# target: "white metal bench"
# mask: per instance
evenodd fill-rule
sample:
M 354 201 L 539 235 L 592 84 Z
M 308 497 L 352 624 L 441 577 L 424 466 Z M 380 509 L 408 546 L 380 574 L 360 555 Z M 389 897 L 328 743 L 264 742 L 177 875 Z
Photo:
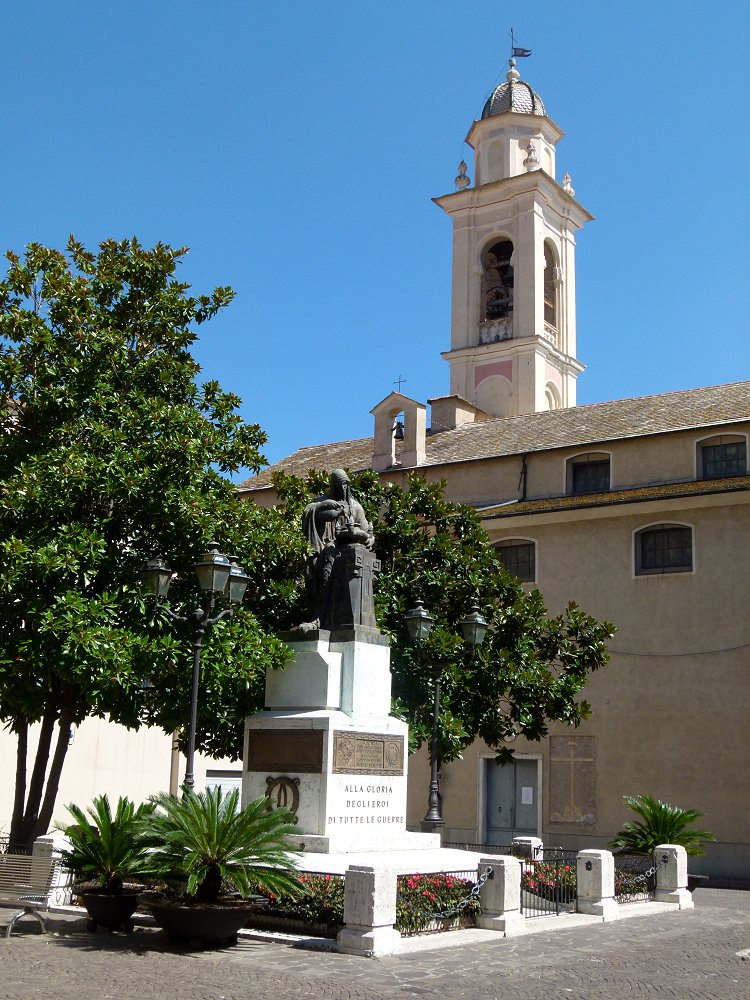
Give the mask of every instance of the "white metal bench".
M 27 915 L 32 916 L 40 922 L 43 932 L 46 932 L 46 924 L 39 911 L 49 911 L 49 896 L 55 881 L 59 860 L 47 854 L 24 855 L 3 853 L 0 857 L 0 906 L 9 907 L 20 907 L 8 924 L 5 936 L 10 937 L 14 926 L 19 919 Z

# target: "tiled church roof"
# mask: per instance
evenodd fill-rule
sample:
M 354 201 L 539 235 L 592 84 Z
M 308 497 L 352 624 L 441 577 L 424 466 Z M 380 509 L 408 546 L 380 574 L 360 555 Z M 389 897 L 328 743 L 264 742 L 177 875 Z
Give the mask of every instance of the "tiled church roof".
M 724 424 L 750 418 L 750 381 L 580 406 L 546 412 L 493 419 L 427 435 L 425 461 L 421 467 L 426 467 L 562 448 L 590 445 L 631 438 Z M 277 470 L 302 476 L 312 469 L 328 471 L 341 466 L 353 472 L 372 467 L 373 438 L 357 439 L 302 448 L 242 483 L 239 489 L 254 489 L 270 485 L 272 473 Z

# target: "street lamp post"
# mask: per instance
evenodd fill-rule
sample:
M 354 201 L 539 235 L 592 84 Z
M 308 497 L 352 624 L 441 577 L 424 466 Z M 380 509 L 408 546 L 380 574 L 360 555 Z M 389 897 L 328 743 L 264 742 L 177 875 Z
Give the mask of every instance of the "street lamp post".
M 430 753 L 430 777 L 428 797 L 428 810 L 422 822 L 424 827 L 437 833 L 445 825 L 440 810 L 439 773 L 439 759 L 438 750 L 439 738 L 441 665 L 433 661 L 432 666 L 433 694 L 433 714 Z M 421 656 L 423 643 L 429 635 L 434 624 L 434 619 L 424 607 L 422 600 L 418 600 L 414 609 L 407 613 L 405 620 L 410 637 L 415 642 Z M 488 627 L 487 623 L 477 606 L 473 606 L 469 614 L 461 620 L 460 625 L 464 639 L 474 649 L 481 644 Z
M 192 623 L 193 633 L 192 646 L 193 658 L 192 686 L 184 787 L 194 788 L 194 766 L 201 651 L 205 634 L 208 628 L 234 613 L 234 607 L 242 603 L 249 579 L 235 558 L 220 553 L 218 543 L 210 542 L 207 551 L 193 567 L 201 591 L 204 596 L 204 604 L 188 615 L 178 615 L 161 602 L 166 599 L 173 572 L 159 556 L 147 562 L 141 576 L 144 587 L 156 597 L 155 607 L 163 611 L 174 621 Z M 223 597 L 228 600 L 230 606 L 213 615 L 217 601 Z

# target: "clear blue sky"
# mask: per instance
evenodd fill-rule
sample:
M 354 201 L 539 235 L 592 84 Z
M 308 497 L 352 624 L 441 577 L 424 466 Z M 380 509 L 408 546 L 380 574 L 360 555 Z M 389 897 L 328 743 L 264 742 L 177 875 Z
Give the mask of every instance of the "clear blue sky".
M 244 417 L 260 423 L 270 436 L 266 454 L 272 462 L 302 445 L 370 435 L 370 409 L 404 376 L 403 392 L 422 401 L 448 391 L 448 368 L 438 352 L 449 347 L 451 222 L 429 199 L 452 190 L 457 163 L 470 152 L 462 141 L 489 92 L 505 73 L 511 24 L 518 44 L 534 51 L 519 67 L 566 134 L 558 147 L 558 180 L 569 170 L 579 201 L 597 217 L 577 239 L 578 354 L 588 369 L 577 381 L 581 404 L 750 378 L 748 335 L 749 4 L 742 2 L 497 2 L 486 0 L 405 0 L 374 3 L 313 0 L 133 0 L 6 3 L 0 7 L 2 111 L 0 247 L 18 249 L 32 240 L 63 247 L 69 231 L 92 247 L 108 236 L 191 246 L 182 274 L 199 291 L 231 283 L 238 297 L 222 317 L 204 327 L 197 354 L 206 374 L 242 396 Z

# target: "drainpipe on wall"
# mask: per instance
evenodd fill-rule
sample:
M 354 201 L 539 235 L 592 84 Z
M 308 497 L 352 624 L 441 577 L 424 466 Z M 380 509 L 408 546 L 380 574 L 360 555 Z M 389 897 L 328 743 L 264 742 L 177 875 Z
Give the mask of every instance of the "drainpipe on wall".
M 521 469 L 518 488 L 521 492 L 520 500 L 525 501 L 527 497 L 527 456 L 524 454 L 521 461 Z

